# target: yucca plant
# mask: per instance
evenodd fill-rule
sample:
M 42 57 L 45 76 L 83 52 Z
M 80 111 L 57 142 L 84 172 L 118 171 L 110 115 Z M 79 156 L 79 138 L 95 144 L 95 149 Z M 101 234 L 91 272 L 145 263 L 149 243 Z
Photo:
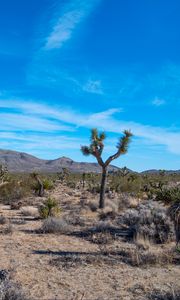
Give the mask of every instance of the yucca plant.
M 157 189 L 155 190 L 156 198 L 154 198 L 158 201 L 161 201 L 165 203 L 166 204 L 170 204 L 175 203 L 179 201 L 180 201 L 180 188 L 178 187 L 174 187 L 170 188 L 165 188 Z
M 39 209 L 39 213 L 41 218 L 45 219 L 49 217 L 53 217 L 57 216 L 60 212 L 60 207 L 59 209 L 57 201 L 53 198 L 49 197 Z
M 127 153 L 129 144 L 131 140 L 132 134 L 130 131 L 126 130 L 123 132 L 123 136 L 120 139 L 117 145 L 117 152 L 109 157 L 106 161 L 103 161 L 102 156 L 103 151 L 104 147 L 104 141 L 106 137 L 105 133 L 103 132 L 99 133 L 97 129 L 95 128 L 91 130 L 90 146 L 81 146 L 81 150 L 84 155 L 89 156 L 87 155 L 92 155 L 96 158 L 98 163 L 101 167 L 102 169 L 101 186 L 100 191 L 100 195 L 99 208 L 104 208 L 105 204 L 105 192 L 107 173 L 107 169 L 110 163 L 114 160 L 118 158 L 119 156 Z

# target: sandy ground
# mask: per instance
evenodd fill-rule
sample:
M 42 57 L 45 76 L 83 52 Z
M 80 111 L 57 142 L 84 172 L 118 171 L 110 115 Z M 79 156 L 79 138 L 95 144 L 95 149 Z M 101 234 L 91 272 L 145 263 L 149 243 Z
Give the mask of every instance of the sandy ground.
M 122 262 L 111 265 L 105 263 L 99 264 L 80 265 L 72 268 L 64 268 L 53 266 L 50 261 L 61 256 L 66 252 L 91 253 L 98 253 L 99 249 L 97 245 L 78 237 L 65 235 L 45 234 L 36 234 L 33 230 L 40 228 L 42 221 L 34 219 L 33 217 L 23 217 L 20 212 L 16 210 L 12 210 L 7 206 L 0 205 L 0 215 L 4 215 L 10 220 L 20 220 L 24 219 L 24 224 L 21 222 L 13 225 L 13 234 L 0 234 L 0 269 L 10 269 L 14 280 L 20 283 L 33 300 L 39 299 L 44 300 L 56 299 L 61 300 L 69 299 L 76 300 L 98 300 L 113 299 L 136 300 L 147 299 L 145 294 L 155 288 L 166 289 L 180 285 L 179 281 L 180 277 L 180 267 L 175 265 L 156 266 L 145 268 L 134 267 Z M 128 243 L 118 240 L 118 248 L 127 247 Z M 70 195 L 63 198 L 64 203 L 70 201 Z M 79 201 L 77 195 L 72 201 Z M 56 198 L 60 191 L 56 189 Z M 7 225 L 0 225 L 0 229 Z

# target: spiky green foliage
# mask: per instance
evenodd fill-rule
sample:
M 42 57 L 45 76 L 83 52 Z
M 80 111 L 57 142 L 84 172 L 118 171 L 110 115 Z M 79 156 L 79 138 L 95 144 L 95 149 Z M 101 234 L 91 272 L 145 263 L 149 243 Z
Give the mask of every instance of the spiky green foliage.
M 95 128 L 94 127 L 91 131 L 91 136 L 90 140 L 91 142 L 89 146 L 82 146 L 81 149 L 82 153 L 86 156 L 90 155 L 90 154 L 96 157 L 100 157 L 102 153 L 104 148 L 104 144 L 103 142 L 106 137 L 104 132 L 98 133 L 98 130 Z
M 131 141 L 131 137 L 133 136 L 131 132 L 132 131 L 126 130 L 124 130 L 123 135 L 120 139 L 117 145 L 117 147 L 118 151 L 113 155 L 108 158 L 105 163 L 106 166 L 110 164 L 112 160 L 113 160 L 119 157 L 119 156 L 127 153 L 128 147 Z
M 120 139 L 117 145 L 118 152 L 121 154 L 126 154 L 128 150 L 128 148 L 130 141 L 131 136 L 132 138 L 132 133 L 130 131 L 126 130 L 123 132 L 124 134 Z
M 106 137 L 105 133 L 104 132 L 98 133 L 98 130 L 95 128 L 94 127 L 91 131 L 91 138 L 90 140 L 91 142 L 89 146 L 82 146 L 81 149 L 82 152 L 85 156 L 92 155 L 99 159 L 101 157 L 104 147 L 104 143 L 103 143 Z M 132 134 L 129 130 L 125 130 L 123 133 L 123 135 L 120 139 L 117 145 L 117 147 L 118 151 L 113 155 L 108 158 L 105 163 L 106 167 L 110 162 L 118 157 L 123 154 L 127 153 L 128 147 L 131 140 Z M 104 164 L 103 163 L 103 161 L 101 161 L 100 165 Z
M 60 211 L 60 207 L 59 209 L 57 201 L 53 198 L 49 197 L 44 203 L 44 205 L 39 208 L 39 211 L 40 217 L 44 219 L 49 217 L 52 216 L 54 217 L 55 216 L 59 215 Z
M 180 188 L 176 187 L 168 188 L 161 188 L 161 184 L 160 186 L 156 186 L 158 187 L 154 190 L 154 194 L 156 195 L 156 198 L 155 198 L 157 201 L 161 201 L 165 203 L 166 204 L 176 203 L 180 201 Z

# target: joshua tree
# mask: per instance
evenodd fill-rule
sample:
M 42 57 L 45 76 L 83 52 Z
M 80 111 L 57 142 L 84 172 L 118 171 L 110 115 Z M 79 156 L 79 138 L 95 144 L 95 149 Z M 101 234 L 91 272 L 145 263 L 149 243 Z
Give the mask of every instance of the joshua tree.
M 34 172 L 30 175 L 33 176 L 31 177 L 35 179 L 38 185 L 38 195 L 39 197 L 43 197 L 44 195 L 44 186 L 42 180 L 40 178 L 38 173 Z
M 7 184 L 8 182 L 8 170 L 6 166 L 0 165 L 0 187 L 1 187 Z
M 92 155 L 96 158 L 98 163 L 102 168 L 101 187 L 100 191 L 100 195 L 99 208 L 104 208 L 105 204 L 105 192 L 107 173 L 107 169 L 110 163 L 121 155 L 127 153 L 128 147 L 131 140 L 132 133 L 126 129 L 123 133 L 123 135 L 120 139 L 117 145 L 117 152 L 113 155 L 109 156 L 109 158 L 105 161 L 104 162 L 102 158 L 102 154 L 104 147 L 104 141 L 106 137 L 105 133 L 104 132 L 100 133 L 97 132 L 99 131 L 95 128 L 91 130 L 91 138 L 90 140 L 91 142 L 89 146 L 81 146 L 81 150 L 84 155 L 89 156 L 87 155 Z
M 120 170 L 118 172 L 122 177 L 126 177 L 129 173 L 129 171 L 127 167 L 126 166 L 124 167 Z

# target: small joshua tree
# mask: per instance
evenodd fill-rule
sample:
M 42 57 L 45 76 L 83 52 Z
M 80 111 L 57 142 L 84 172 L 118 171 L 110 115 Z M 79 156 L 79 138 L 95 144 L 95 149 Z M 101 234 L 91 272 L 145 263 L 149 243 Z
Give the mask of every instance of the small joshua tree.
M 40 178 L 38 173 L 34 172 L 31 174 L 32 178 L 34 178 L 36 180 L 38 187 L 38 195 L 39 197 L 43 197 L 44 195 L 44 186 L 42 180 Z
M 0 187 L 6 185 L 8 182 L 8 170 L 6 166 L 0 165 Z
M 98 163 L 102 168 L 101 186 L 100 191 L 100 195 L 99 208 L 104 208 L 105 204 L 105 192 L 107 173 L 107 169 L 110 163 L 121 155 L 125 154 L 127 153 L 129 144 L 131 140 L 132 134 L 130 131 L 126 130 L 123 132 L 123 136 L 120 139 L 117 145 L 117 152 L 113 155 L 109 156 L 109 158 L 105 161 L 104 162 L 102 158 L 102 154 L 104 147 L 104 141 L 106 137 L 105 133 L 104 132 L 100 133 L 97 132 L 99 131 L 95 128 L 91 130 L 91 138 L 90 140 L 91 142 L 89 146 L 81 146 L 81 150 L 84 155 L 89 156 L 87 155 L 92 155 L 96 158 Z

